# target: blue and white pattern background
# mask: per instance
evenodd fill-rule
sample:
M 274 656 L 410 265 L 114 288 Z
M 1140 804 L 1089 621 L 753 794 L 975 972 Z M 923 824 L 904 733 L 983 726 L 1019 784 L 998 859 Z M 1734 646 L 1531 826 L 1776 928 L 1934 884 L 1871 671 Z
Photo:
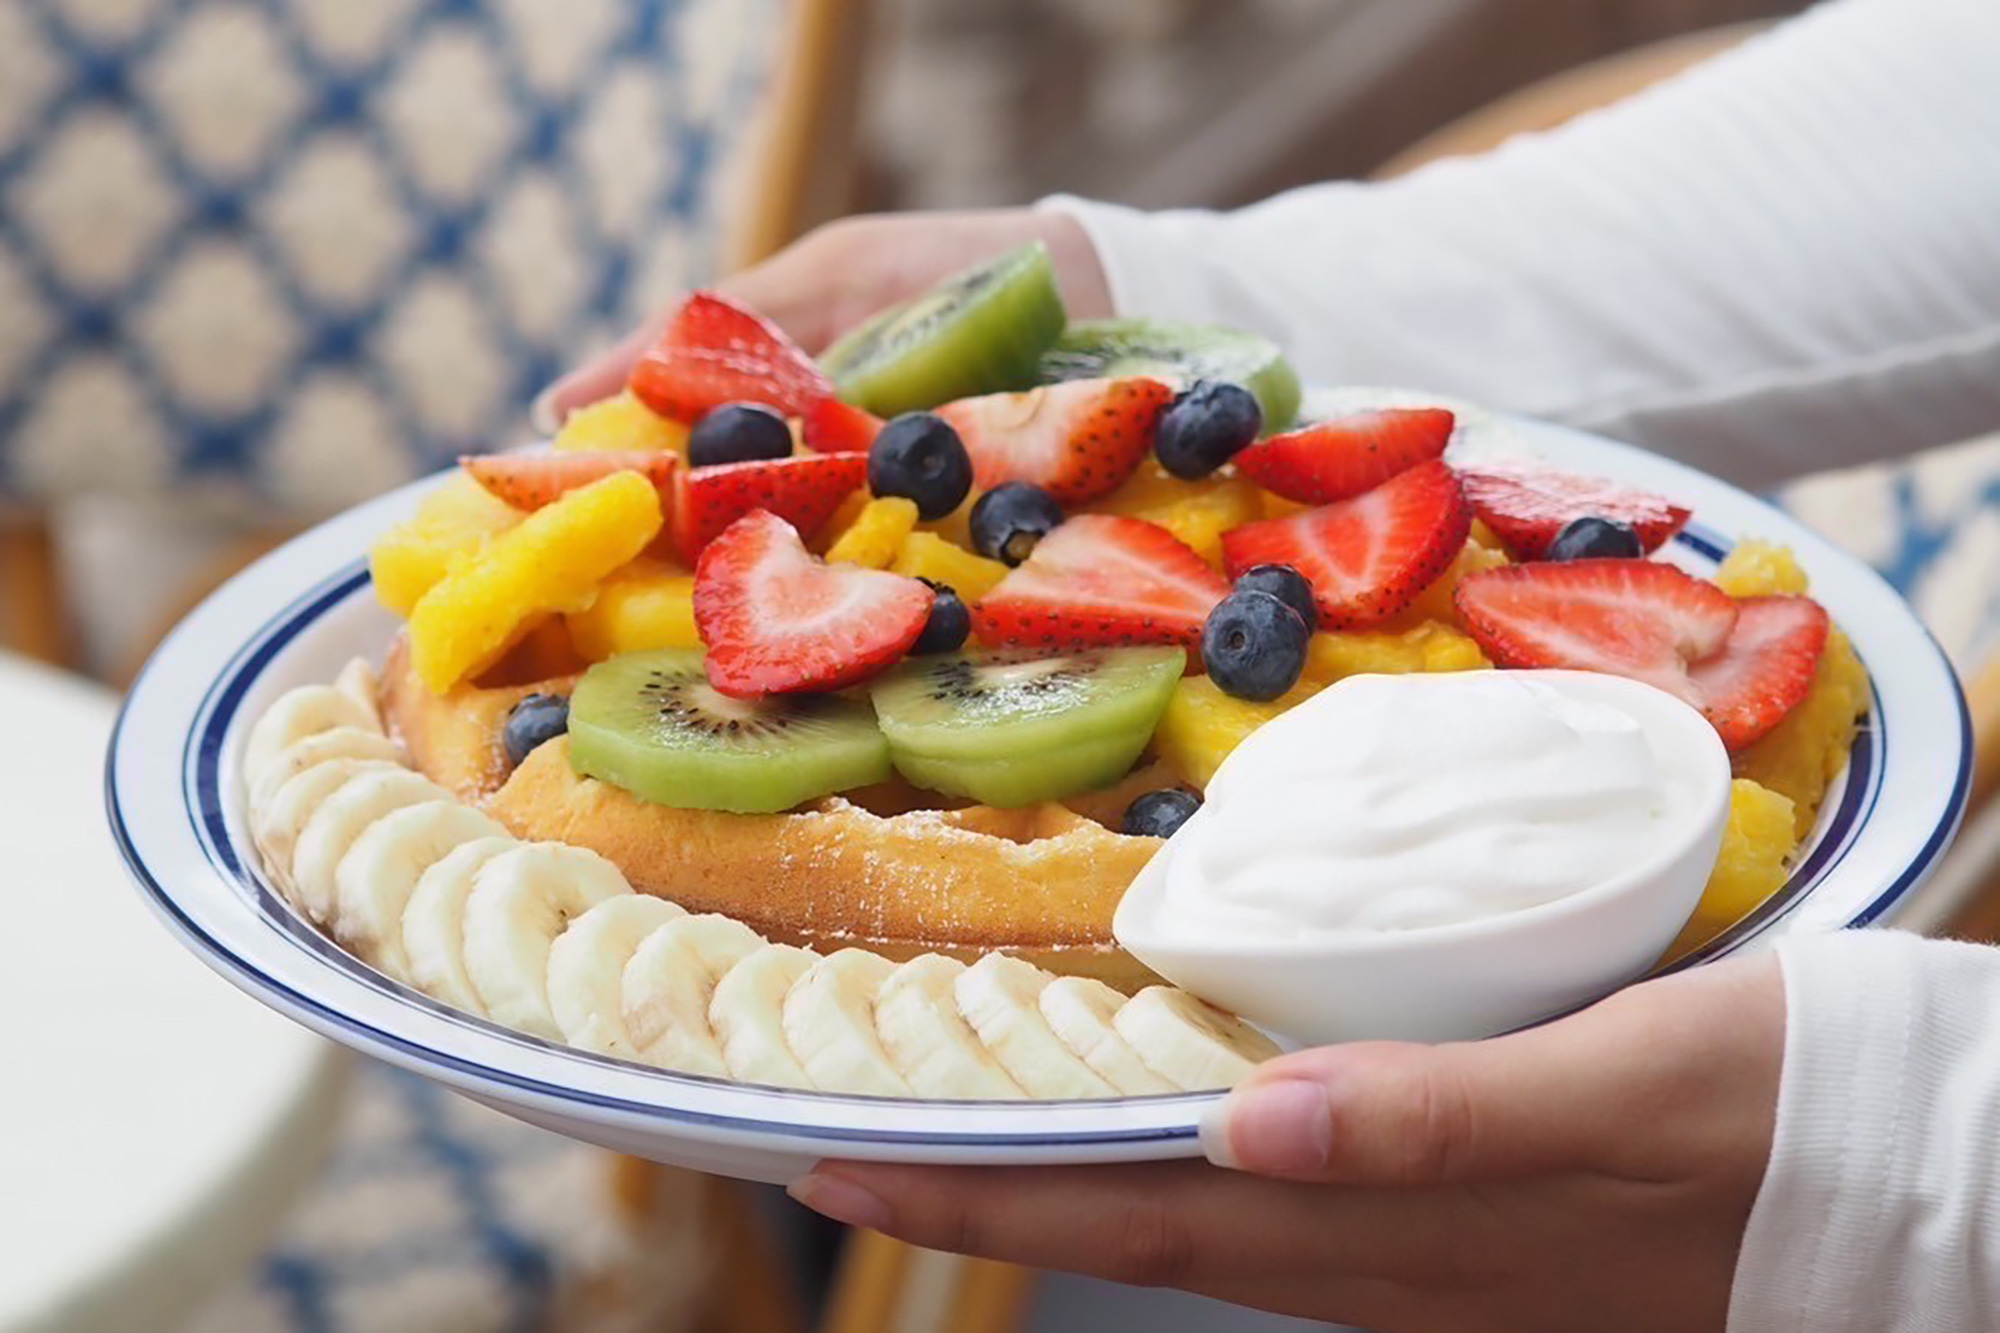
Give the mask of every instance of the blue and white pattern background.
M 433 467 L 453 454 L 521 434 L 523 403 L 573 356 L 712 269 L 725 163 L 734 161 L 775 51 L 779 0 L 9 0 L 0 6 L 0 496 L 42 502 L 111 489 L 288 518 L 329 512 Z

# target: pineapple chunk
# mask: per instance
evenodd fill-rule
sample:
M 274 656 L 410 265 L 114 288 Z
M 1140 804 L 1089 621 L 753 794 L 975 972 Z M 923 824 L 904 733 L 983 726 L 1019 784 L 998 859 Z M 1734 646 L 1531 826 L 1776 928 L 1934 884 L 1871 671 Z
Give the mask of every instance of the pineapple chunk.
M 611 576 L 599 590 L 597 598 L 588 608 L 568 615 L 568 628 L 577 651 L 590 662 L 602 661 L 619 654 L 663 648 L 701 648 L 693 612 L 693 575 L 679 566 L 642 557 Z
M 883 570 L 894 560 L 916 527 L 918 511 L 915 501 L 902 497 L 886 497 L 868 500 L 828 547 L 824 557 L 831 562 L 844 562 Z
M 847 494 L 824 523 L 812 534 L 802 534 L 809 549 L 824 558 L 833 541 L 855 523 L 873 496 L 865 483 Z
M 933 534 L 967 552 L 972 552 L 973 548 L 969 527 L 971 511 L 983 492 L 975 485 L 968 493 L 963 502 L 953 512 L 938 520 L 924 522 L 919 525 L 919 531 Z
M 1794 836 L 1802 839 L 1813 826 L 1826 791 L 1846 763 L 1859 722 L 1870 704 L 1869 678 L 1846 636 L 1837 629 L 1832 629 L 1807 696 L 1766 735 L 1733 756 L 1734 772 L 1790 799 L 1794 807 Z
M 895 573 L 928 579 L 951 588 L 966 602 L 974 602 L 984 596 L 1008 574 L 1008 568 L 1004 564 L 977 556 L 930 532 L 918 531 L 909 535 L 890 567 Z
M 1410 629 L 1432 621 L 1452 626 L 1460 624 L 1453 596 L 1461 580 L 1470 575 L 1510 563 L 1508 555 L 1498 544 L 1483 544 L 1475 538 L 1470 537 L 1443 572 L 1417 596 L 1411 605 L 1386 624 L 1385 628 Z
M 1737 544 L 1719 567 L 1713 581 L 1734 597 L 1781 594 L 1804 594 L 1808 589 L 1808 578 L 1788 547 L 1763 541 L 1746 540 Z
M 1303 682 L 1282 697 L 1268 702 L 1252 702 L 1227 695 L 1206 676 L 1186 676 L 1179 682 L 1155 730 L 1152 747 L 1157 757 L 1195 786 L 1205 789 L 1224 759 L 1258 727 L 1316 693 L 1319 686 Z
M 469 476 L 460 471 L 422 500 L 415 515 L 380 538 L 371 550 L 371 571 L 376 595 L 386 607 L 406 618 L 428 589 L 444 578 L 457 560 L 475 557 L 491 539 L 515 526 L 525 516 L 488 492 Z
M 1348 676 L 1371 673 L 1398 674 L 1479 669 L 1491 666 L 1475 641 L 1444 624 L 1428 623 L 1400 633 L 1366 632 L 1323 632 L 1312 635 L 1301 679 L 1322 688 Z
M 543 615 L 581 611 L 590 604 L 601 581 L 639 555 L 663 524 L 658 491 L 642 474 L 624 471 L 569 493 L 490 541 L 477 557 L 455 562 L 448 574 L 419 599 L 408 620 L 416 675 L 434 692 L 442 693 L 496 661 Z
M 1162 525 L 1218 569 L 1222 560 L 1221 535 L 1228 530 L 1262 517 L 1261 491 L 1244 477 L 1215 475 L 1195 482 L 1174 477 L 1156 462 L 1148 459 L 1115 491 L 1092 508 L 1105 512 L 1141 518 Z
M 1728 817 L 1716 864 L 1695 911 L 1666 956 L 1672 959 L 1708 941 L 1761 904 L 1782 886 L 1787 876 L 1787 863 L 1799 843 L 1794 831 L 1795 811 L 1791 800 L 1748 779 L 1738 778 L 1732 783 Z
M 686 456 L 689 427 L 653 412 L 628 391 L 571 412 L 553 440 L 554 449 L 568 451 L 671 451 Z

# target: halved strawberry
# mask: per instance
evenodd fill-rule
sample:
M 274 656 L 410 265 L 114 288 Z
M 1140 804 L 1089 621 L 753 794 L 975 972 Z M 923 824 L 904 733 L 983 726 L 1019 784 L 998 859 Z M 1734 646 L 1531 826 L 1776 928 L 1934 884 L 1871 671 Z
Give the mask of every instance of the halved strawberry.
M 803 442 L 806 448 L 821 453 L 867 453 L 885 422 L 866 410 L 828 396 L 814 402 L 805 409 L 802 425 Z
M 744 698 L 776 693 L 832 691 L 865 679 L 902 658 L 923 629 L 936 594 L 920 580 L 852 565 L 829 565 L 810 554 L 789 522 L 760 510 L 741 517 L 705 548 L 696 567 L 692 606 L 697 629 L 708 649 L 706 669 L 710 684 L 721 693 Z
M 713 292 L 697 291 L 679 309 L 656 344 L 637 359 L 629 378 L 629 388 L 653 411 L 691 425 L 724 402 L 764 403 L 787 416 L 799 415 L 814 401 L 832 395 L 832 386 L 815 362 L 777 326 L 756 313 Z
M 720 533 L 745 514 L 761 508 L 781 518 L 808 535 L 823 526 L 844 499 L 865 481 L 867 458 L 864 454 L 826 454 L 751 461 L 691 469 L 681 474 L 670 524 L 675 545 L 684 560 L 692 561 Z
M 1269 491 L 1292 500 L 1315 505 L 1359 495 L 1418 464 L 1442 457 L 1456 424 L 1453 412 L 1438 408 L 1389 408 L 1336 418 L 1253 443 L 1234 457 L 1238 470 Z
M 1701 696 L 1689 677 L 1688 664 L 1720 653 L 1738 618 L 1737 603 L 1718 587 L 1664 563 L 1630 559 L 1585 559 L 1570 562 L 1509 565 L 1467 576 L 1458 585 L 1454 600 L 1470 634 L 1497 665 L 1512 667 L 1557 667 L 1600 671 L 1648 682 L 1699 706 Z
M 1555 536 L 1573 519 L 1592 516 L 1624 522 L 1636 530 L 1645 553 L 1654 551 L 1685 525 L 1692 512 L 1660 496 L 1601 479 L 1574 475 L 1533 463 L 1493 462 L 1459 470 L 1465 492 L 1475 511 L 1518 560 L 1542 560 Z
M 1435 459 L 1412 467 L 1364 494 L 1287 517 L 1250 523 L 1222 534 L 1225 566 L 1233 579 L 1258 563 L 1290 564 L 1310 581 L 1324 629 L 1367 627 L 1397 614 L 1445 570 L 1467 539 L 1471 515 L 1452 470 Z
M 1700 706 L 1730 750 L 1738 750 L 1761 738 L 1808 695 L 1829 633 L 1829 616 L 1818 603 L 1804 596 L 1763 596 L 1739 600 L 1735 624 L 1719 654 L 1695 664 L 1689 673 Z
M 610 451 L 596 452 L 560 452 L 542 450 L 518 453 L 462 456 L 459 461 L 463 470 L 491 494 L 517 509 L 536 510 L 558 499 L 561 495 L 622 471 L 642 472 L 662 493 L 664 499 L 673 495 L 673 483 L 680 470 L 680 455 L 669 452 Z
M 935 410 L 954 427 L 972 458 L 976 485 L 983 490 L 1012 479 L 1040 485 L 1064 506 L 1080 505 L 1110 492 L 1126 479 L 1151 447 L 1158 416 L 1174 394 L 1165 383 L 1146 377 L 1071 381 L 1018 393 L 999 393 L 958 400 Z
M 1163 527 L 1140 518 L 1080 513 L 1041 538 L 1028 558 L 971 608 L 974 633 L 985 644 L 1056 648 L 1162 643 L 1198 646 L 1207 614 L 1228 591 L 1228 584 L 1196 553 Z

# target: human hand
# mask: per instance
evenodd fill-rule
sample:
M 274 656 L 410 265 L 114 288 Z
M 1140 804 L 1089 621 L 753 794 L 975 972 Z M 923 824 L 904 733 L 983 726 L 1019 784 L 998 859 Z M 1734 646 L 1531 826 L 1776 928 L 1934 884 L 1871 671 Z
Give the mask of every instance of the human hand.
M 811 353 L 820 351 L 841 333 L 882 308 L 922 292 L 949 275 L 1013 246 L 1039 238 L 1048 246 L 1066 306 L 1074 319 L 1109 315 L 1109 292 L 1093 246 L 1079 224 L 1065 215 L 1023 208 L 972 212 L 938 212 L 857 216 L 822 226 L 769 259 L 719 282 L 715 288 L 771 318 Z M 622 389 L 634 360 L 656 336 L 673 311 L 662 311 L 606 353 L 565 375 L 537 398 L 533 411 L 539 428 L 552 431 L 567 413 Z
M 826 1215 L 916 1244 L 1139 1284 L 1175 1286 L 1263 1309 L 1405 1333 L 1440 1330 L 1504 1333 L 1662 1333 L 1723 1328 L 1739 1245 L 1769 1157 L 1784 1040 L 1784 990 L 1776 961 L 1766 958 L 1717 965 L 1634 986 L 1573 1017 L 1490 1041 L 1434 1046 L 1368 1042 L 1306 1051 L 1268 1062 L 1243 1082 L 1202 1126 L 1210 1160 L 1108 1167 L 997 1169 L 824 1162 L 791 1188 L 795 1198 Z

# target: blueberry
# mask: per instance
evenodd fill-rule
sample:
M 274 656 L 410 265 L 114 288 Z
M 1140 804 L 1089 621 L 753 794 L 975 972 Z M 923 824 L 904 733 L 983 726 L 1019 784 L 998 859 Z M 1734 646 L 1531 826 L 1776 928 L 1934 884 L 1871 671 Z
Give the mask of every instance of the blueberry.
M 1212 682 L 1225 693 L 1248 700 L 1267 701 L 1281 696 L 1295 684 L 1302 671 L 1311 630 L 1297 612 L 1270 592 L 1237 590 L 1224 597 L 1210 613 L 1205 624 L 1202 641 L 1202 658 Z
M 535 749 L 545 742 L 567 732 L 570 702 L 565 696 L 534 693 L 522 697 L 509 712 L 503 730 L 503 742 L 510 764 L 518 766 Z
M 1061 524 L 1065 518 L 1061 507 L 1048 492 L 1027 482 L 1006 482 L 983 494 L 974 505 L 969 518 L 970 534 L 975 550 L 981 555 L 1016 567 L 1026 559 L 1040 538 Z
M 869 450 L 867 478 L 871 491 L 878 497 L 899 496 L 915 501 L 921 521 L 935 521 L 953 512 L 963 502 L 973 482 L 972 460 L 955 430 L 945 420 L 926 412 L 911 412 L 895 417 L 882 428 Z
M 911 654 L 931 654 L 955 651 L 963 645 L 970 632 L 970 615 L 965 603 L 952 588 L 929 579 L 921 579 L 936 592 L 927 622 L 909 650 Z
M 1586 515 L 1571 521 L 1562 528 L 1549 546 L 1546 558 L 1551 561 L 1568 561 L 1589 558 L 1640 558 L 1644 553 L 1643 544 L 1636 530 L 1629 524 L 1615 520 Z
M 1122 833 L 1132 836 L 1171 837 L 1202 804 L 1199 797 L 1181 789 L 1164 789 L 1146 793 L 1134 799 L 1125 813 L 1122 823 Z
M 1263 425 L 1262 410 L 1255 396 L 1237 384 L 1220 381 L 1198 381 L 1171 401 L 1159 420 L 1154 445 L 1155 458 L 1169 473 L 1184 479 L 1198 479 L 1211 473 L 1256 439 Z
M 1238 577 L 1234 585 L 1236 591 L 1258 591 L 1271 594 L 1295 611 L 1310 630 L 1318 627 L 1318 611 L 1310 582 L 1293 566 L 1277 563 L 1255 565 Z
M 790 428 L 783 416 L 767 406 L 753 403 L 730 403 L 713 408 L 693 427 L 688 440 L 689 465 L 695 467 L 788 457 L 794 451 Z

